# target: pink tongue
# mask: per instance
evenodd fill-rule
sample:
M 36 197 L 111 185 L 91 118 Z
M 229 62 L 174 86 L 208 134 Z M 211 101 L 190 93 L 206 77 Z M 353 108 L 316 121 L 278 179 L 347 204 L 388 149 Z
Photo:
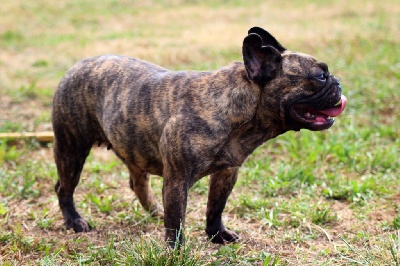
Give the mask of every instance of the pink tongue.
M 332 117 L 336 117 L 336 116 L 340 115 L 345 108 L 347 102 L 347 98 L 343 95 L 341 97 L 341 101 L 342 101 L 341 105 L 324 110 L 320 110 L 317 112 L 319 112 Z

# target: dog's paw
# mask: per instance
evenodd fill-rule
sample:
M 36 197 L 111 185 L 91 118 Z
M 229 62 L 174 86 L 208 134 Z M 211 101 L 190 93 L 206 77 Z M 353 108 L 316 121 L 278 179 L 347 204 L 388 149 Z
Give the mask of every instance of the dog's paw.
M 82 218 L 78 218 L 73 221 L 70 221 L 66 223 L 67 230 L 72 228 L 76 233 L 81 232 L 89 232 L 91 229 L 91 227 L 87 221 Z
M 238 241 L 239 240 L 239 236 L 234 232 L 230 230 L 225 229 L 224 231 L 219 232 L 215 235 L 209 235 L 210 239 L 211 237 L 211 242 L 218 244 L 225 244 L 234 243 Z

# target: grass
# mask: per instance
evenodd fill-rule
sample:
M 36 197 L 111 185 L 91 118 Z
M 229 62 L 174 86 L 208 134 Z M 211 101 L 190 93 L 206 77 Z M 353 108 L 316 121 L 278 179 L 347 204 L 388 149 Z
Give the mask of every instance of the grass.
M 186 232 L 187 242 L 180 253 L 165 248 L 163 241 L 163 221 L 147 215 L 128 186 L 128 173 L 122 163 L 107 149 L 95 148 L 88 158 L 76 195 L 77 207 L 96 229 L 88 234 L 76 234 L 64 228 L 53 187 L 57 177 L 50 144 L 46 146 L 32 140 L 14 143 L 0 142 L 0 265 L 107 265 L 399 265 L 400 243 L 400 160 L 399 95 L 400 51 L 400 6 L 393 0 L 383 2 L 355 0 L 296 1 L 182 1 L 69 1 L 65 3 L 50 0 L 32 1 L 14 0 L 3 3 L 0 8 L 0 96 L 0 132 L 49 130 L 52 95 L 61 77 L 79 59 L 100 54 L 122 54 L 141 58 L 171 69 L 213 69 L 241 60 L 241 42 L 248 29 L 256 24 L 267 29 L 287 48 L 312 54 L 329 65 L 331 72 L 339 77 L 349 102 L 344 114 L 337 118 L 334 127 L 324 132 L 290 132 L 266 143 L 254 152 L 241 168 L 238 182 L 229 200 L 224 215 L 226 226 L 240 234 L 241 242 L 232 245 L 220 246 L 208 243 L 204 231 L 208 178 L 201 179 L 190 191 Z M 152 177 L 153 189 L 160 199 L 162 178 Z

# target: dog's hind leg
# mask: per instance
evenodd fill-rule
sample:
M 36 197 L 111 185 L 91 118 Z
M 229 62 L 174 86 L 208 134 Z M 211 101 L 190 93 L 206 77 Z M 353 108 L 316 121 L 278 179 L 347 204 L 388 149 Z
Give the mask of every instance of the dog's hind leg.
M 77 132 L 71 132 L 70 128 L 59 127 L 55 126 L 54 129 L 55 138 L 54 149 L 54 155 L 58 173 L 58 180 L 55 186 L 55 190 L 58 197 L 60 207 L 62 211 L 67 229 L 73 228 L 75 232 L 87 232 L 91 229 L 87 221 L 82 218 L 77 211 L 74 203 L 73 196 L 75 189 L 79 182 L 81 172 L 86 159 L 93 143 L 87 139 L 73 135 Z
M 144 209 L 148 211 L 151 215 L 156 216 L 163 218 L 164 214 L 163 209 L 159 203 L 158 203 L 153 195 L 150 182 L 150 174 L 144 172 L 137 167 L 133 165 L 127 165 L 130 173 L 130 178 L 129 183 L 131 188 L 135 193 Z
M 212 242 L 215 243 L 223 244 L 231 242 L 236 242 L 239 238 L 237 234 L 225 228 L 222 222 L 222 213 L 226 205 L 227 199 L 231 192 L 236 182 L 237 178 L 237 174 L 238 168 L 229 168 L 216 173 L 215 173 L 210 176 L 209 192 L 206 217 L 207 223 L 206 228 L 206 232 L 211 239 L 212 237 Z

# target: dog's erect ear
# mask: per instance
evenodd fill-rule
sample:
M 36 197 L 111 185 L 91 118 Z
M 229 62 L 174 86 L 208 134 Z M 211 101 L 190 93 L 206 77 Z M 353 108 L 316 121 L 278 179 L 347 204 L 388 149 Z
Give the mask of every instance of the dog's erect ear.
M 281 53 L 282 53 L 286 50 L 270 33 L 263 29 L 259 27 L 252 27 L 248 32 L 248 34 L 252 34 L 253 33 L 257 34 L 261 37 L 262 41 L 262 46 L 267 46 L 269 45 L 273 47 L 279 51 Z
M 252 33 L 244 38 L 242 50 L 244 63 L 248 74 L 249 78 L 255 82 L 261 85 L 265 85 L 265 83 L 272 79 L 276 76 L 277 71 L 281 66 L 282 57 L 280 52 L 272 46 L 262 46 L 263 42 L 261 38 L 258 34 Z

